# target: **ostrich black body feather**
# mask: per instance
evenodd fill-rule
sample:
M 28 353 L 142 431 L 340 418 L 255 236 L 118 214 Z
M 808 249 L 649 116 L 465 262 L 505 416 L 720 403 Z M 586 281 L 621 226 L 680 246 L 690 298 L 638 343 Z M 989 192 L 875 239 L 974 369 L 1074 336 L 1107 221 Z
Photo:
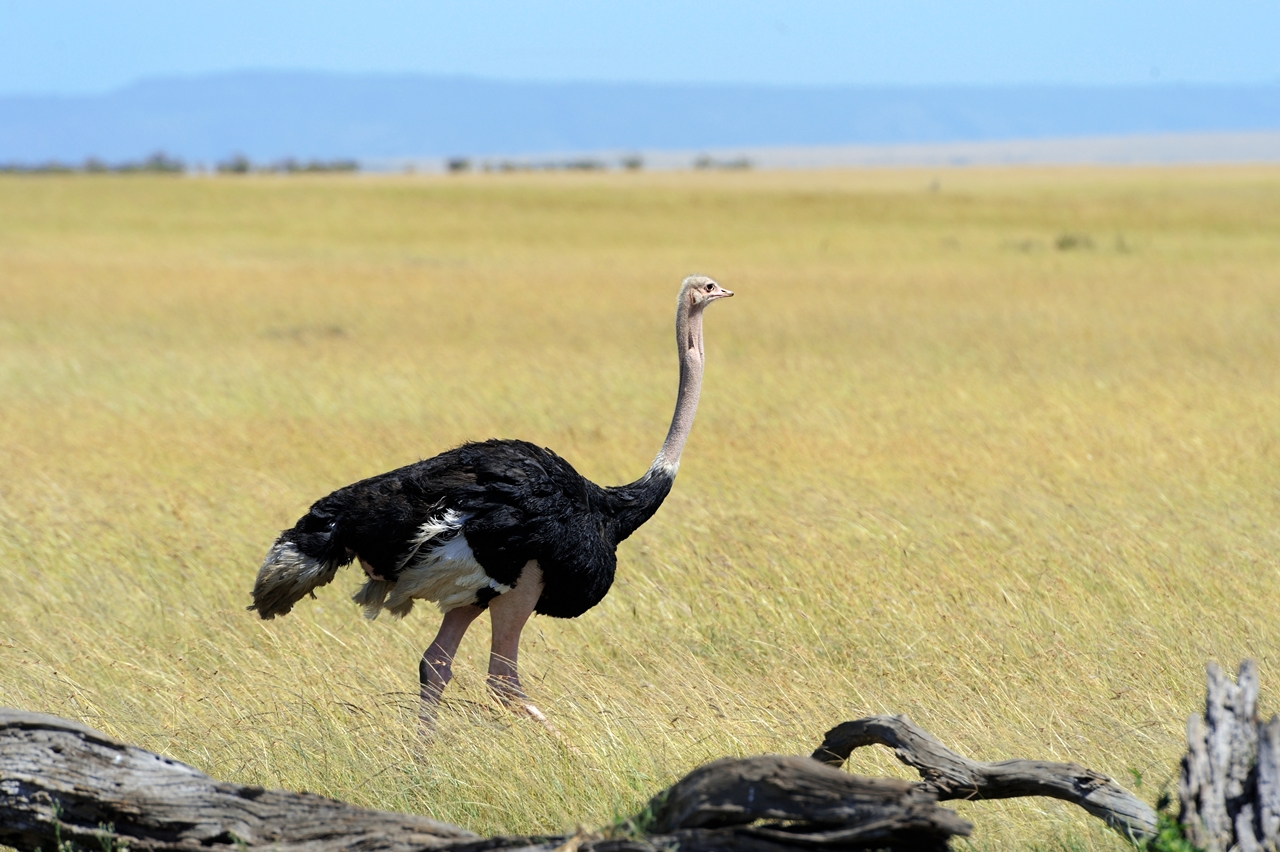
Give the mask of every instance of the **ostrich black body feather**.
M 545 585 L 535 611 L 552 617 L 575 618 L 603 599 L 614 579 L 617 546 L 654 514 L 672 488 L 673 475 L 655 467 L 631 485 L 603 488 L 582 477 L 570 464 L 550 450 L 519 440 L 492 440 L 466 444 L 428 459 L 346 486 L 317 501 L 292 529 L 284 531 L 278 541 L 291 543 L 306 558 L 335 568 L 360 557 L 376 575 L 392 583 L 400 575 L 423 525 L 451 511 L 463 520 L 448 536 L 463 535 L 477 563 L 494 583 L 514 587 L 525 563 L 537 559 Z M 258 606 L 264 617 L 289 611 L 292 599 L 266 609 Z M 484 607 L 497 591 L 480 589 L 472 602 Z M 331 569 L 315 586 L 333 579 Z

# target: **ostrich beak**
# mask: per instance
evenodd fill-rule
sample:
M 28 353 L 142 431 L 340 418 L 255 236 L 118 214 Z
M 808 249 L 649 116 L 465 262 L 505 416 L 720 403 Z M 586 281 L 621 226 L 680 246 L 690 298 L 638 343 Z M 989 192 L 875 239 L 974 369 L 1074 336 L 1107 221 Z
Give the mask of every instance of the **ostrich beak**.
M 734 295 L 733 291 L 730 291 L 717 284 L 715 290 L 708 294 L 708 300 L 713 300 L 721 298 L 730 297 Z

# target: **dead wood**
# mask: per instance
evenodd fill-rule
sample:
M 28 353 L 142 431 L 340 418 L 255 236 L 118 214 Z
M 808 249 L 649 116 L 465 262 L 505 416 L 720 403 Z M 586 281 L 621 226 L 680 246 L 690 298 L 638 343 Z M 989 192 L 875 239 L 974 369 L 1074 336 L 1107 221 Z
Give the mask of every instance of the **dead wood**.
M 939 800 L 964 799 L 998 799 L 1029 796 L 1045 796 L 1072 802 L 1126 836 L 1140 840 L 1154 835 L 1157 817 L 1153 809 L 1106 776 L 1076 764 L 1018 759 L 989 763 L 974 761 L 955 753 L 903 715 L 893 716 L 882 715 L 846 722 L 830 730 L 812 757 L 834 767 L 842 766 L 855 748 L 876 744 L 890 747 L 899 761 L 917 770 L 923 778 L 922 787 L 934 793 Z
M 285 850 L 355 849 L 370 852 L 438 849 L 451 843 L 481 839 L 472 832 L 424 817 L 368 810 L 316 795 L 221 783 L 180 762 L 120 742 L 80 724 L 52 716 L 0 709 L 0 842 L 21 849 L 55 849 L 57 838 L 89 849 L 100 849 L 103 836 L 112 836 L 133 850 L 166 850 L 201 846 L 212 850 L 273 845 Z
M 1280 716 L 1264 724 L 1258 719 L 1256 710 L 1259 686 L 1256 664 L 1251 659 L 1241 663 L 1235 684 L 1212 662 L 1207 667 L 1207 695 L 1204 715 L 1192 714 L 1187 723 L 1188 750 L 1181 764 L 1179 791 L 1181 810 L 1179 819 L 1192 843 L 1208 852 L 1280 850 Z
M 652 831 L 662 834 L 688 829 L 748 826 L 739 835 L 790 844 L 842 846 L 875 845 L 910 841 L 909 848 L 944 848 L 948 836 L 969 834 L 972 826 L 952 812 L 936 806 L 936 795 L 910 783 L 894 779 L 862 777 L 839 771 L 806 757 L 768 755 L 743 759 L 725 758 L 700 766 L 651 802 Z M 760 820 L 772 821 L 772 825 L 751 825 Z
M 24 850 L 52 850 L 69 841 L 81 848 L 104 848 L 107 839 L 118 848 L 163 852 L 201 848 L 213 852 L 269 847 L 287 852 L 378 852 L 523 850 L 527 852 L 649 852 L 677 848 L 684 852 L 792 852 L 798 848 L 942 850 L 950 836 L 969 833 L 969 824 L 936 804 L 934 795 L 902 781 L 853 777 L 807 758 L 767 756 L 716 761 L 698 769 L 656 799 L 622 836 L 479 837 L 469 831 L 424 817 L 368 810 L 316 795 L 217 782 L 192 767 L 115 740 L 81 724 L 45 715 L 0 709 L 0 842 Z

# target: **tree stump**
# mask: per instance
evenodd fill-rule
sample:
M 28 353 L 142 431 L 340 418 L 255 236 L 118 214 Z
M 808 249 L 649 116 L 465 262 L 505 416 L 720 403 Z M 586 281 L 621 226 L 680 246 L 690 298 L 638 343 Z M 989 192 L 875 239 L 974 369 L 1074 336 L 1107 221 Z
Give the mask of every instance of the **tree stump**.
M 1235 684 L 1213 662 L 1207 666 L 1207 699 L 1203 717 L 1194 713 L 1187 721 L 1188 750 L 1180 766 L 1179 793 L 1181 812 L 1179 818 L 1189 841 L 1207 852 L 1259 852 L 1280 850 L 1280 715 L 1263 724 L 1256 713 L 1259 684 L 1255 662 L 1247 659 L 1240 666 Z

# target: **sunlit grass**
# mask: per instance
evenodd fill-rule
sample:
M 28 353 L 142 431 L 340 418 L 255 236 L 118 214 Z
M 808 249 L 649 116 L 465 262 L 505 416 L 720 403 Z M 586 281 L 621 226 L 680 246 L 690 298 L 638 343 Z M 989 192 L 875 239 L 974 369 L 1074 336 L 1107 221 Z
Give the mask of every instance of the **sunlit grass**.
M 1148 797 L 1175 772 L 1185 717 L 1201 702 L 1203 662 L 1259 658 L 1268 712 L 1280 687 L 1280 393 L 1280 168 L 881 171 L 833 174 L 559 175 L 398 178 L 191 179 L 92 177 L 0 178 L 0 704 L 69 716 L 232 781 L 316 791 L 370 806 L 419 812 L 485 833 L 554 831 L 612 821 L 700 762 L 727 754 L 810 751 L 833 723 L 875 712 L 906 713 L 951 746 L 979 760 L 1018 756 L 1077 761 L 1129 783 L 1131 768 L 1144 773 Z M 275 534 L 330 489 L 478 437 L 519 437 L 550 446 L 599 483 L 629 482 L 646 468 L 663 437 L 677 386 L 670 321 L 681 276 L 705 271 L 739 294 L 708 313 L 705 395 L 674 493 L 656 517 L 621 548 L 618 583 L 603 604 L 576 621 L 533 620 L 521 651 L 528 688 L 573 749 L 492 708 L 484 692 L 485 624 L 466 639 L 434 746 L 415 735 L 416 660 L 437 625 L 425 606 L 403 621 L 364 622 L 346 598 L 357 582 L 349 572 L 285 618 L 265 623 L 244 610 L 258 563 Z M 964 806 L 981 848 L 1123 848 L 1066 805 L 1039 802 Z M 853 770 L 906 775 L 887 755 L 854 755 Z

